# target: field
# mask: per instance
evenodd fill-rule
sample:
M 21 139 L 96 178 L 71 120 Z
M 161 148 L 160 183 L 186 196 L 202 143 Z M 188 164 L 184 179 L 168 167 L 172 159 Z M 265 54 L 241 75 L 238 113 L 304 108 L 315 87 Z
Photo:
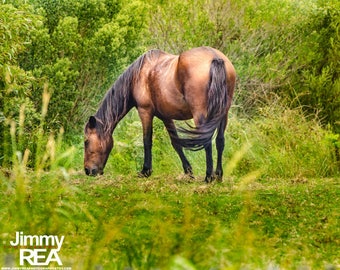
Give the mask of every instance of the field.
M 259 164 L 257 170 L 252 170 L 253 165 L 250 156 L 255 154 L 259 160 L 258 145 L 238 147 L 238 152 L 232 138 L 238 130 L 238 122 L 235 118 L 230 124 L 230 128 L 227 136 L 230 142 L 226 155 L 224 181 L 220 183 L 204 184 L 204 152 L 187 152 L 197 178 L 191 179 L 181 174 L 180 164 L 171 147 L 166 134 L 157 121 L 155 125 L 154 172 L 150 178 L 138 178 L 136 173 L 141 161 L 142 147 L 139 142 L 139 132 L 127 132 L 138 127 L 139 123 L 132 114 L 117 131 L 115 148 L 111 155 L 104 175 L 99 177 L 86 177 L 82 168 L 82 142 L 68 149 L 63 149 L 63 143 L 51 139 L 46 145 L 47 151 L 40 160 L 42 165 L 33 170 L 26 167 L 28 153 L 17 157 L 12 170 L 1 170 L 1 237 L 3 244 L 13 240 L 16 231 L 22 231 L 26 234 L 66 236 L 59 255 L 64 265 L 75 269 L 337 269 L 339 265 L 340 240 L 339 211 L 340 199 L 339 178 L 323 177 L 313 177 L 303 174 L 305 166 L 302 161 L 299 169 L 287 166 L 286 175 L 296 175 L 289 177 L 273 177 L 277 171 Z M 19 252 L 5 245 L 1 246 L 1 262 L 2 266 L 17 265 Z M 267 164 L 274 154 L 267 151 Z M 296 150 L 293 155 L 302 155 Z M 243 137 L 239 134 L 237 142 Z M 271 121 L 271 125 L 276 125 L 275 121 Z M 264 136 L 261 140 L 269 140 Z
M 76 185 L 81 191 L 79 206 L 86 207 L 95 219 L 95 226 L 89 220 L 86 224 L 93 229 L 79 231 L 79 235 L 71 237 L 73 244 L 78 243 L 83 254 L 90 254 L 85 263 L 100 265 L 110 269 L 122 269 L 127 266 L 136 269 L 250 269 L 258 268 L 281 269 L 301 268 L 309 266 L 313 269 L 336 269 L 339 264 L 339 186 L 334 179 L 298 179 L 286 180 L 280 179 L 256 180 L 251 176 L 240 179 L 227 179 L 224 183 L 209 185 L 175 178 L 164 175 L 154 177 L 148 180 L 128 177 L 117 179 L 103 177 L 94 182 L 90 179 L 79 181 Z M 82 246 L 89 233 L 92 237 L 89 244 Z M 70 265 L 74 265 L 73 258 Z
M 255 175 L 249 175 L 243 178 L 227 178 L 224 182 L 208 185 L 204 184 L 198 179 L 194 181 L 181 177 L 176 178 L 168 175 L 159 175 L 146 179 L 128 176 L 114 177 L 109 174 L 95 179 L 86 177 L 77 172 L 70 175 L 45 175 L 27 184 L 33 189 L 12 191 L 13 186 L 2 186 L 2 210 L 5 203 L 9 210 L 1 216 L 2 231 L 7 232 L 2 238 L 12 239 L 16 230 L 40 234 L 65 235 L 65 240 L 60 254 L 64 265 L 76 269 L 328 269 L 336 269 L 339 265 L 339 182 L 335 179 L 256 179 Z M 6 253 L 7 262 L 12 252 L 3 247 L 1 253 Z

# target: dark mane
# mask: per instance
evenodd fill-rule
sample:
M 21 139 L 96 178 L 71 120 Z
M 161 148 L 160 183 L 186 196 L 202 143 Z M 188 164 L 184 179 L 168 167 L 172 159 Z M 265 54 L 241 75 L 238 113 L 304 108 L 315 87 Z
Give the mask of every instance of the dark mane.
M 111 134 L 113 130 L 117 124 L 134 105 L 134 100 L 132 100 L 131 93 L 133 88 L 139 77 L 142 68 L 145 62 L 148 61 L 153 60 L 153 58 L 158 58 L 160 54 L 165 52 L 158 50 L 151 50 L 142 55 L 129 66 L 118 78 L 108 91 L 103 99 L 100 107 L 95 115 L 102 123 L 102 127 L 100 131 L 103 135 Z
M 139 79 L 139 74 L 143 66 L 146 54 L 143 54 L 124 71 L 110 88 L 101 103 L 101 105 L 95 115 L 96 118 L 100 120 L 102 128 L 101 127 L 99 131 L 102 135 L 106 135 L 112 132 L 116 125 L 119 120 L 130 110 L 133 105 L 133 100 L 131 100 L 131 92 L 135 83 Z

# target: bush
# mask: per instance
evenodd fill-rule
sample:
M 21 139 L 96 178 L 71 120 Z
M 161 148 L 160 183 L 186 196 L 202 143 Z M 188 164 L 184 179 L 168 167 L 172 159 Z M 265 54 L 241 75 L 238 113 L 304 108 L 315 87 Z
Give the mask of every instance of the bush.
M 19 10 L 11 5 L 1 4 L 0 13 L 0 142 L 0 164 L 8 164 L 12 156 L 11 137 L 9 131 L 9 122 L 14 121 L 16 127 L 25 127 L 25 130 L 22 129 L 20 134 L 21 140 L 19 147 L 28 143 L 28 137 L 23 138 L 26 133 L 33 134 L 31 129 L 37 122 L 38 116 L 37 109 L 31 97 L 32 93 L 32 86 L 35 80 L 30 71 L 26 71 L 19 66 L 18 55 L 24 52 L 26 44 L 30 42 L 30 35 L 32 31 L 40 22 L 40 18 L 26 10 Z
M 319 1 L 317 7 L 309 11 L 307 17 L 296 26 L 296 36 L 300 37 L 297 41 L 295 54 L 296 56 L 293 65 L 293 71 L 289 74 L 292 91 L 288 92 L 293 100 L 293 105 L 298 105 L 303 104 L 305 110 L 309 113 L 314 113 L 318 111 L 321 121 L 325 127 L 328 123 L 336 133 L 340 133 L 340 81 L 339 77 L 340 73 L 340 64 L 339 60 L 340 54 L 340 39 L 339 35 L 340 25 L 340 5 L 338 1 Z
M 136 58 L 144 49 L 137 41 L 143 34 L 146 12 L 146 5 L 137 0 L 130 3 L 123 1 L 112 2 L 103 0 L 93 1 L 58 1 L 60 2 L 32 0 L 30 5 L 24 4 L 19 1 L 8 1 L 14 4 L 1 4 L 0 45 L 1 52 L 0 57 L 0 120 L 1 130 L 0 139 L 6 143 L 0 145 L 0 164 L 11 164 L 12 149 L 5 144 L 11 140 L 8 131 L 10 122 L 15 121 L 19 127 L 19 115 L 21 108 L 25 116 L 23 120 L 31 125 L 25 125 L 26 130 L 20 136 L 23 145 L 27 146 L 34 136 L 36 129 L 41 123 L 37 112 L 43 107 L 42 98 L 44 90 L 50 94 L 50 102 L 43 128 L 52 131 L 58 130 L 63 126 L 67 133 L 79 132 L 88 115 L 93 113 L 93 108 L 103 96 L 102 89 L 113 83 L 113 78 L 117 76 L 121 70 Z
M 97 105 L 98 101 L 102 96 L 102 89 L 113 83 L 113 78 L 117 76 L 124 67 L 135 59 L 144 49 L 136 42 L 143 33 L 146 10 L 146 6 L 137 0 L 128 4 L 123 1 L 113 3 L 104 0 L 92 1 L 59 1 L 57 5 L 55 1 L 31 1 L 34 6 L 34 12 L 44 17 L 44 24 L 34 32 L 33 38 L 25 53 L 21 55 L 20 63 L 26 70 L 32 70 L 33 74 L 39 79 L 35 85 L 35 92 L 40 94 L 47 81 L 49 90 L 52 96 L 50 108 L 48 113 L 53 128 L 64 127 L 66 131 L 79 130 L 92 107 Z M 34 96 L 34 102 L 39 105 L 42 98 Z

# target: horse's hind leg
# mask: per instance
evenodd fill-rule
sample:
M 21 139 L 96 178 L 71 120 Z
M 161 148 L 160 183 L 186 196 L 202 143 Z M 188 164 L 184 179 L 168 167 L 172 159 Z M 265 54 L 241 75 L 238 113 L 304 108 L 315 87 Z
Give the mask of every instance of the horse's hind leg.
M 225 142 L 224 133 L 226 128 L 227 122 L 227 117 L 221 121 L 221 122 L 217 132 L 216 142 L 217 156 L 217 164 L 216 168 L 215 175 L 217 181 L 222 181 L 223 172 L 222 165 L 222 155 L 224 150 Z
M 211 142 L 205 146 L 206 158 L 206 173 L 205 182 L 208 183 L 212 182 L 214 180 L 213 171 L 213 166 L 212 149 L 212 144 Z
M 179 156 L 181 160 L 184 172 L 186 174 L 193 178 L 193 175 L 192 168 L 189 162 L 184 154 L 182 146 L 176 142 L 176 139 L 178 139 L 178 136 L 173 120 L 163 120 L 163 122 L 169 134 L 171 141 L 173 147 Z
M 213 165 L 212 150 L 212 146 L 211 142 L 207 145 L 205 146 L 206 158 L 206 173 L 205 182 L 209 183 L 216 179 L 217 181 L 221 182 L 222 180 L 223 173 L 222 162 L 222 156 L 224 149 L 225 144 L 224 133 L 226 128 L 227 122 L 227 117 L 225 117 L 221 122 L 219 125 L 217 133 L 216 141 L 217 157 L 217 162 L 215 174 L 213 174 Z

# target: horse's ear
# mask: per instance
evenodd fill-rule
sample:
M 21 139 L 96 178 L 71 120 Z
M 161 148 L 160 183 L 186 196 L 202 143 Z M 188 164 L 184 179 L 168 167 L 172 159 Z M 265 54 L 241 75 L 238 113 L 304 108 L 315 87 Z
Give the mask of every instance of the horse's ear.
M 90 116 L 89 121 L 89 128 L 92 129 L 96 128 L 96 125 L 97 121 L 95 117 L 94 116 Z

